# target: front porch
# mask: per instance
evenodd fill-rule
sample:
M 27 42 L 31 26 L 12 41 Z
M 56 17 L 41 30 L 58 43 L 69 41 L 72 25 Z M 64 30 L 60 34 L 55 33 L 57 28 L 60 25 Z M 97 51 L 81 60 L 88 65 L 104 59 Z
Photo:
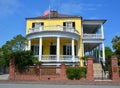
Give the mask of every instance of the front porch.
M 43 65 L 58 65 L 62 62 L 66 63 L 68 65 L 79 65 L 80 63 L 80 48 L 79 41 L 74 39 L 69 38 L 57 37 L 43 37 L 39 38 L 35 38 L 28 41 L 28 50 L 32 50 L 35 56 L 36 57 L 40 60 L 38 61 L 44 62 Z

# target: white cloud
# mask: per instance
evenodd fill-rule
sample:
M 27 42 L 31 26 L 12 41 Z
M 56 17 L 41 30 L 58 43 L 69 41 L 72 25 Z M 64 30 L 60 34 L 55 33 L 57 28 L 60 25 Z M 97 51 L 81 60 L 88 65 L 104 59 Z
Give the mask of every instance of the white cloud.
M 6 16 L 14 14 L 17 10 L 20 10 L 18 9 L 22 6 L 19 0 L 0 0 L 0 16 Z

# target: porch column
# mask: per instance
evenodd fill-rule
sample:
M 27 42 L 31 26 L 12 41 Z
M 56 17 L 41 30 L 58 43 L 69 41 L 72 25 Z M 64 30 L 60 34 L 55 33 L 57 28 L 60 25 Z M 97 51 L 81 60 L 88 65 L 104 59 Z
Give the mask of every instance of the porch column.
M 29 38 L 28 43 L 28 50 L 31 50 L 31 40 Z
M 102 44 L 102 52 L 103 62 L 105 62 L 105 52 L 104 41 Z
M 99 54 L 99 61 L 100 63 L 101 54 L 100 56 L 100 44 L 98 48 L 99 48 L 98 50 Z
M 104 33 L 103 28 L 103 24 L 101 24 L 101 28 L 102 38 L 104 38 Z
M 78 39 L 78 56 L 80 56 L 80 41 Z
M 83 46 L 83 57 L 84 55 L 84 43 L 82 44 Z
M 60 37 L 57 37 L 57 61 L 61 60 L 60 59 Z
M 74 50 L 75 52 L 74 45 L 74 39 L 72 39 L 72 60 L 74 63 L 75 59 L 75 53 Z
M 40 37 L 39 40 L 39 61 L 41 61 L 42 57 L 42 37 Z

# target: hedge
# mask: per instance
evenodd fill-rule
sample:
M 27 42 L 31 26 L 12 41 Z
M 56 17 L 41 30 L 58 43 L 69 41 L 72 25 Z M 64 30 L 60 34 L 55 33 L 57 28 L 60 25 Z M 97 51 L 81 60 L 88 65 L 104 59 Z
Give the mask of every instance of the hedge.
M 88 68 L 78 68 L 74 67 L 70 67 L 66 69 L 66 72 L 68 79 L 74 80 L 73 79 L 79 80 L 81 78 L 85 78 L 86 77 L 87 69 Z

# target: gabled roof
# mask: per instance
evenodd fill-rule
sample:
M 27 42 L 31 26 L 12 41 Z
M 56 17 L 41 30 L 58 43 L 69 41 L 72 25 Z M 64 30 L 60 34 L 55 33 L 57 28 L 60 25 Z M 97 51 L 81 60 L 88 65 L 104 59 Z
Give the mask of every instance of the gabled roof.
M 56 19 L 63 18 L 82 18 L 79 16 L 75 16 L 63 14 L 58 13 L 56 10 L 52 10 L 51 12 L 50 10 L 50 19 L 58 18 Z M 49 19 L 49 15 L 45 16 L 46 17 L 42 16 L 40 16 L 28 18 L 25 19 Z

